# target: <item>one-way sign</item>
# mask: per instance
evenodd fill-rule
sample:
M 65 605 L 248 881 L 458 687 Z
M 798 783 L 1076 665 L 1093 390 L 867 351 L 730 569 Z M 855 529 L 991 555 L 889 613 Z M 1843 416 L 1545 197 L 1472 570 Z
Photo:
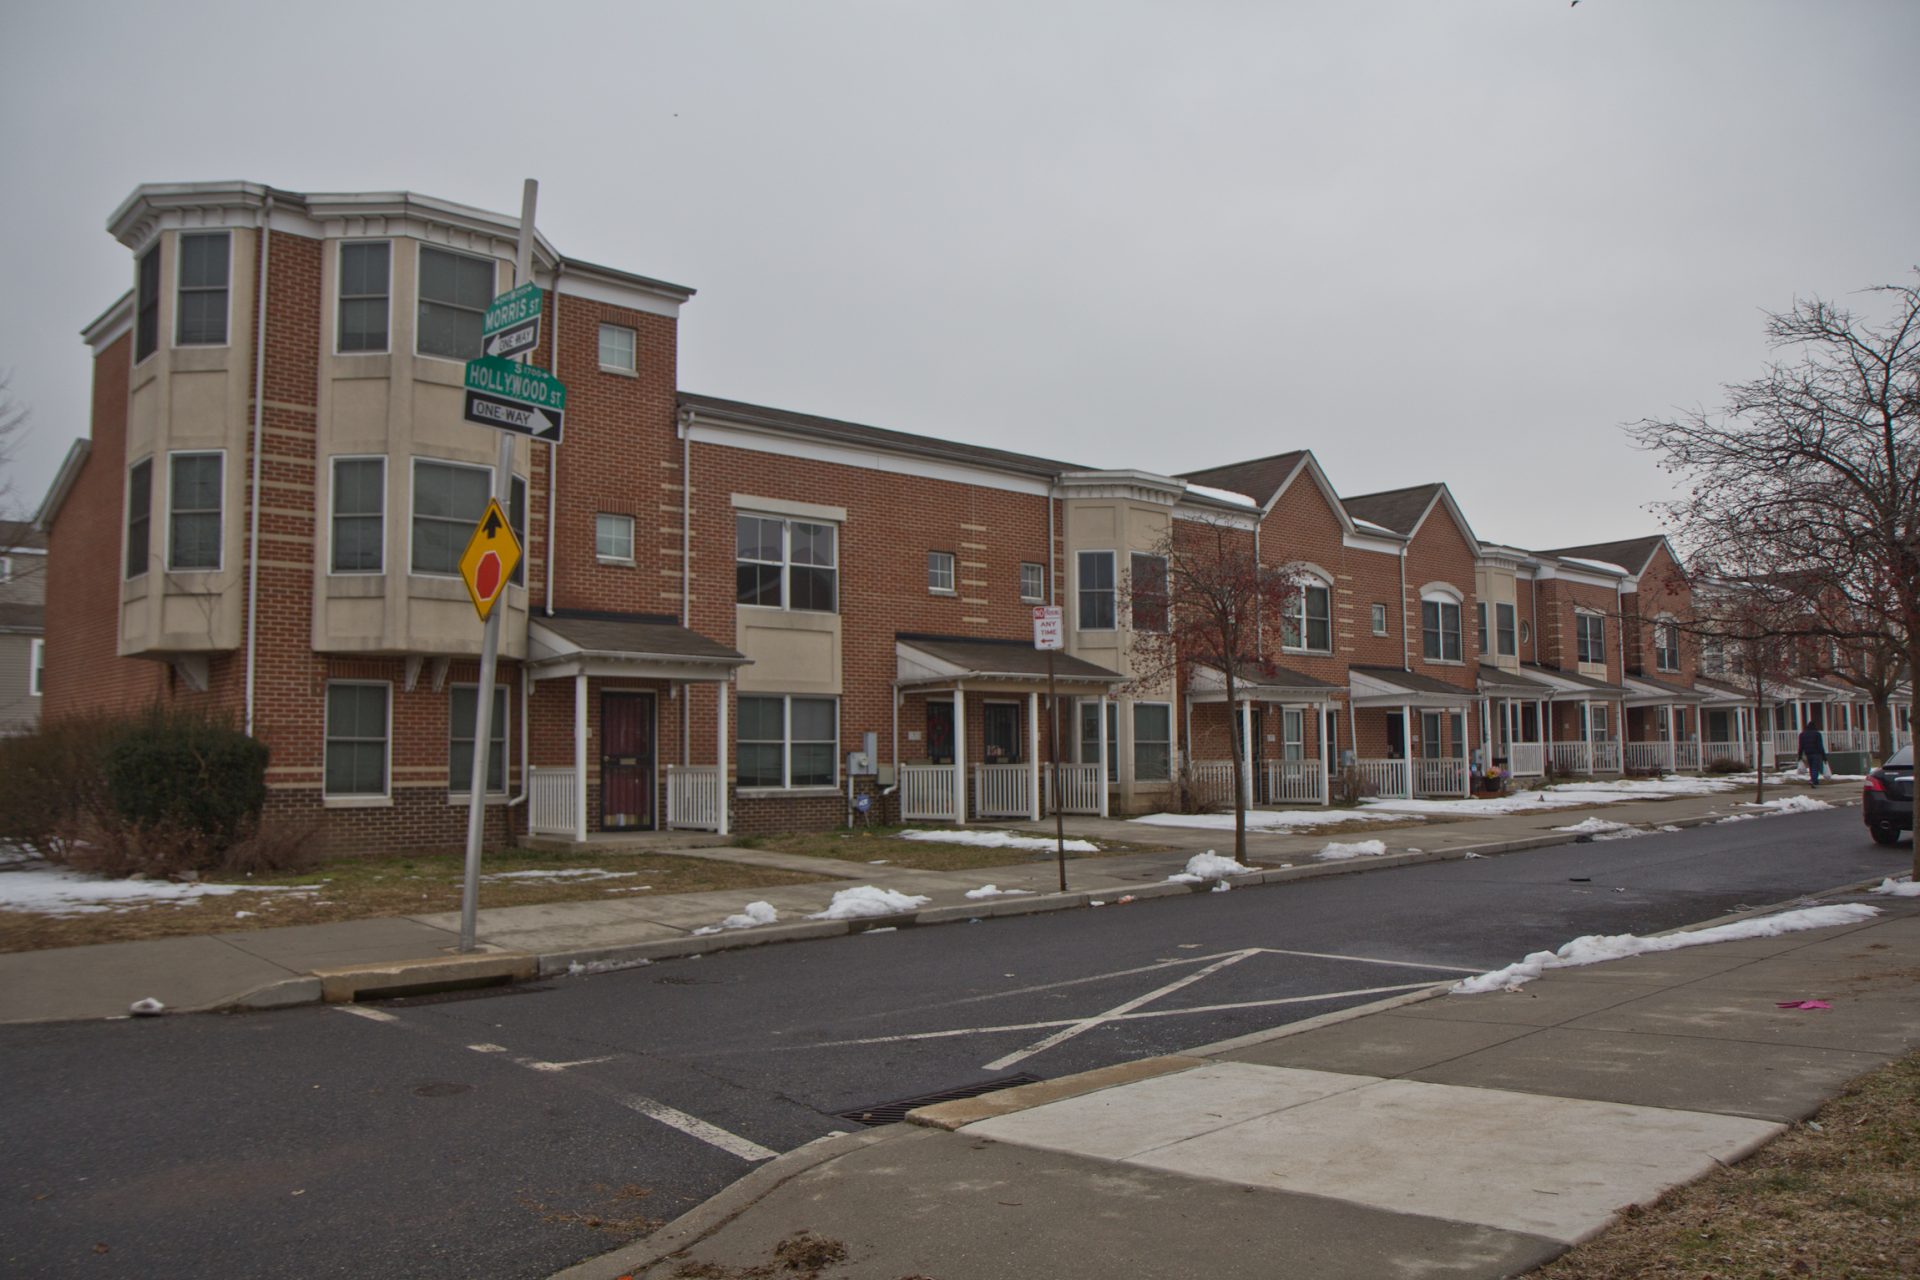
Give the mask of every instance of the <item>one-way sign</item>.
M 529 282 L 493 299 L 483 315 L 483 352 L 486 356 L 507 357 L 532 348 L 538 343 L 543 296 L 539 286 Z
M 562 439 L 566 393 L 565 385 L 545 371 L 494 357 L 483 356 L 466 364 L 465 420 L 557 443 Z

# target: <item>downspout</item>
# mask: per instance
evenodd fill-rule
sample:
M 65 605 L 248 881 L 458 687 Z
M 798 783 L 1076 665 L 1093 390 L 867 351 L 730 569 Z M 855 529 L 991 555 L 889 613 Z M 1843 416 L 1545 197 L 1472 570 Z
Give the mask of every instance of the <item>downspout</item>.
M 528 720 L 529 706 L 530 674 L 523 661 L 520 670 L 520 711 L 521 729 L 520 740 L 521 768 L 520 772 L 521 786 L 519 794 L 508 801 L 506 807 L 510 809 L 525 804 L 529 797 L 531 777 L 528 753 L 530 749 L 530 728 Z
M 1533 662 L 1539 666 L 1538 639 L 1541 629 L 1541 620 L 1538 609 L 1538 581 L 1537 576 L 1530 579 L 1530 587 L 1532 623 L 1532 633 L 1531 644 L 1533 651 Z
M 249 516 L 248 571 L 244 706 L 244 731 L 250 737 L 254 736 L 256 699 L 258 582 L 264 400 L 264 354 L 266 342 L 268 272 L 270 249 L 270 219 L 274 201 L 270 191 L 265 197 L 259 223 L 257 309 L 253 398 L 253 421 Z
M 1399 557 L 1400 600 L 1402 619 L 1403 670 L 1411 672 L 1410 642 L 1407 603 L 1406 598 L 1406 567 L 1407 545 L 1403 544 Z
M 1047 494 L 1047 591 L 1046 598 L 1049 604 L 1057 604 L 1056 579 L 1055 484 L 1050 481 Z
M 691 631 L 690 602 L 690 514 L 691 410 L 682 410 L 677 425 L 683 448 L 680 472 L 680 485 L 682 493 L 682 596 L 681 617 L 683 626 Z M 684 689 L 681 701 L 682 737 L 682 760 L 691 765 L 691 720 L 690 689 Z M 720 692 L 721 697 L 727 696 L 723 687 Z M 724 760 L 719 765 L 724 770 Z
M 548 443 L 549 483 L 546 519 L 545 612 L 550 618 L 554 613 L 555 526 L 557 507 L 558 444 Z M 560 279 L 564 272 L 564 259 L 556 262 L 553 286 L 553 320 L 551 342 L 553 374 L 558 377 L 558 355 L 560 348 Z

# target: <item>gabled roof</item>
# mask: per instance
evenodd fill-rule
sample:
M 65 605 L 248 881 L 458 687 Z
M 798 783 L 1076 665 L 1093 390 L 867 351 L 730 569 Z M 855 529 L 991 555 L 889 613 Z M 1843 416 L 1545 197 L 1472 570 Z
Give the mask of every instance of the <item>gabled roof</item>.
M 1620 565 L 1636 576 L 1645 571 L 1655 552 L 1665 541 L 1664 536 L 1656 534 L 1642 537 L 1602 543 L 1537 551 L 1539 555 L 1558 558 L 1575 558 Z
M 1266 457 L 1178 474 L 1177 478 L 1193 483 L 1245 494 L 1264 507 L 1294 473 L 1307 455 L 1305 450 L 1295 450 Z
M 1411 487 L 1352 497 L 1343 497 L 1342 502 L 1349 515 L 1356 520 L 1364 520 L 1407 536 L 1412 534 L 1445 486 L 1438 483 L 1429 483 Z

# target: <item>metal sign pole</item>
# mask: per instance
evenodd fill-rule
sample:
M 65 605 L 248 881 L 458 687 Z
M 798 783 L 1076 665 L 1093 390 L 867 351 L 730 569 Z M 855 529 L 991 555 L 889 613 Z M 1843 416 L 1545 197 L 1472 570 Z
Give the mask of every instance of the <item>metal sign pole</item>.
M 1064 851 L 1064 810 L 1060 772 L 1060 726 L 1059 703 L 1056 695 L 1054 650 L 1047 649 L 1048 696 L 1053 722 L 1050 738 L 1053 794 L 1056 822 L 1056 853 L 1060 892 L 1067 892 L 1067 878 Z
M 502 609 L 496 607 L 489 612 L 485 625 L 476 699 L 474 736 L 470 770 L 468 824 L 461 915 L 459 951 L 466 954 L 476 949 L 478 883 L 484 832 L 486 789 Z M 523 185 L 523 199 L 516 253 L 515 285 L 528 283 L 532 277 L 532 242 L 538 182 L 528 178 Z M 510 512 L 514 435 L 502 430 L 493 482 L 493 496 Z

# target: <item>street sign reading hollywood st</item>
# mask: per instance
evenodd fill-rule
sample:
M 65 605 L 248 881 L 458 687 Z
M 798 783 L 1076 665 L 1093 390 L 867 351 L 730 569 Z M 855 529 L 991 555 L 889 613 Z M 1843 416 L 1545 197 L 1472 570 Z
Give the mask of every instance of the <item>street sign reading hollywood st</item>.
M 527 283 L 493 299 L 483 316 L 483 354 L 490 357 L 505 358 L 533 348 L 538 343 L 542 305 L 542 292 L 536 284 Z
M 464 418 L 469 421 L 559 444 L 562 438 L 566 393 L 564 384 L 543 370 L 494 357 L 483 356 L 466 363 Z
M 522 556 L 522 549 L 506 514 L 496 499 L 490 499 L 486 509 L 476 526 L 459 564 L 460 573 L 482 622 L 488 618 Z

